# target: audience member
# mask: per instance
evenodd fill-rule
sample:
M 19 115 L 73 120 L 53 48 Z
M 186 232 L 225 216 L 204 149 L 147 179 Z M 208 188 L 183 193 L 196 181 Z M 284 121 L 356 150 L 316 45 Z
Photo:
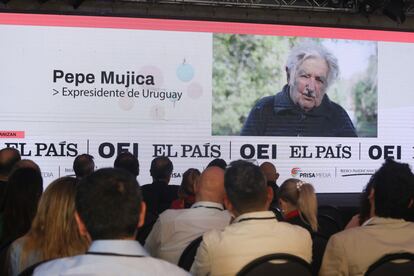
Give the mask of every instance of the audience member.
M 363 275 L 371 264 L 386 254 L 405 252 L 409 252 L 414 253 L 414 224 L 406 221 L 403 218 L 413 211 L 414 189 L 414 176 L 408 164 L 399 163 L 392 160 L 387 160 L 382 166 L 371 178 L 369 182 L 372 183 L 372 188 L 368 198 L 370 203 L 370 207 L 374 214 L 374 216 L 366 221 L 361 227 L 356 227 L 345 230 L 336 234 L 331 237 L 328 243 L 323 260 L 320 275 Z
M 91 174 L 95 169 L 94 157 L 88 154 L 81 154 L 76 157 L 73 164 L 73 169 L 75 174 L 78 179 L 80 179 Z
M 227 162 L 224 159 L 218 158 L 214 159 L 207 165 L 207 168 L 212 166 L 216 166 L 221 168 L 221 169 L 225 170 L 227 166 Z
M 266 177 L 267 185 L 273 189 L 273 193 L 274 195 L 273 200 L 271 204 L 271 209 L 275 209 L 278 208 L 277 192 L 279 188 L 277 184 L 277 179 L 279 178 L 279 174 L 276 169 L 276 168 L 272 163 L 268 162 L 265 162 L 260 165 L 260 168 L 262 172 L 265 176 Z
M 21 168 L 16 170 L 10 175 L 6 189 L 2 212 L 0 216 L 0 243 L 3 243 L 11 241 L 26 234 L 30 227 L 37 210 L 38 202 L 43 190 L 43 180 L 40 172 L 35 169 L 29 168 Z
M 19 151 L 13 148 L 4 148 L 0 150 L 0 202 L 3 200 L 8 178 L 14 166 L 21 158 Z
M 31 168 L 20 168 L 13 171 L 8 180 L 5 192 L 4 200 L 2 203 L 2 211 L 0 215 L 0 275 L 7 275 L 6 259 L 7 255 L 7 250 L 12 242 L 16 239 L 26 234 L 30 227 L 33 219 L 36 213 L 38 202 L 43 190 L 43 182 L 41 174 L 38 170 Z
M 366 221 L 372 217 L 374 216 L 373 210 L 371 210 L 370 205 L 369 195 L 370 195 L 372 187 L 372 182 L 369 182 L 364 189 L 361 194 L 360 199 L 359 213 L 353 216 L 346 226 L 345 229 L 360 226 Z
M 23 159 L 19 161 L 13 166 L 12 172 L 18 169 L 23 168 L 31 168 L 41 173 L 40 166 L 39 168 L 38 164 L 33 161 L 29 159 Z
M 26 268 L 40 261 L 63 257 L 71 256 L 83 253 L 87 250 L 89 243 L 85 237 L 81 237 L 78 231 L 74 215 L 75 209 L 75 196 L 77 180 L 71 177 L 62 177 L 52 182 L 47 188 L 40 199 L 37 213 L 33 220 L 32 226 L 27 234 L 13 242 L 9 250 L 9 275 L 17 275 Z
M 309 183 L 305 183 L 297 179 L 291 178 L 284 181 L 280 187 L 278 192 L 279 204 L 285 221 L 302 227 L 308 230 L 310 233 L 317 232 L 318 228 L 317 217 L 317 208 L 318 208 L 316 196 L 313 186 Z
M 174 200 L 171 205 L 171 209 L 180 209 L 189 208 L 193 205 L 195 201 L 194 186 L 196 182 L 199 179 L 200 175 L 200 171 L 197 169 L 191 168 L 189 169 L 183 173 L 182 180 L 181 184 L 178 190 L 178 199 Z
M 139 162 L 137 158 L 132 153 L 128 152 L 121 152 L 116 158 L 114 162 L 114 168 L 120 168 L 126 170 L 136 177 L 139 175 Z
M 173 170 L 173 165 L 171 161 L 168 157 L 158 157 L 153 159 L 151 163 L 150 173 L 152 177 L 153 183 L 142 186 L 142 191 L 144 200 L 147 205 L 147 211 L 155 216 L 157 216 L 164 211 L 169 208 L 174 200 L 178 198 L 178 190 L 179 186 L 175 185 L 168 185 L 170 181 Z
M 246 161 L 239 160 L 231 163 L 226 170 L 224 183 L 226 192 L 225 205 L 235 218 L 232 224 L 226 227 L 223 231 L 213 230 L 204 234 L 202 243 L 198 249 L 193 266 L 191 270 L 195 275 L 234 275 L 250 261 L 261 256 L 273 253 L 288 253 L 299 257 L 310 263 L 312 257 L 311 248 L 312 243 L 309 233 L 301 227 L 277 221 L 273 212 L 267 211 L 273 195 L 271 188 L 267 186 L 265 178 L 259 167 Z
M 313 187 L 310 183 L 305 183 L 297 179 L 292 178 L 284 181 L 278 191 L 278 195 L 279 205 L 282 211 L 282 220 L 291 224 L 297 225 L 302 227 L 309 231 L 312 239 L 312 262 L 311 264 L 313 275 L 317 275 L 320 268 L 323 256 L 327 243 L 327 239 L 324 235 L 317 233 L 318 229 L 318 224 L 317 215 L 318 207 L 316 195 Z
M 224 211 L 223 203 L 225 194 L 224 187 L 224 172 L 221 168 L 213 166 L 205 169 L 195 187 L 196 203 L 190 209 L 176 210 L 167 210 L 160 215 L 145 243 L 146 248 L 152 256 L 161 258 L 170 262 L 177 264 L 183 251 L 192 241 L 200 236 L 205 232 L 212 229 L 222 229 L 230 223 L 231 215 L 226 211 Z
M 135 239 L 136 229 L 143 224 L 145 212 L 145 205 L 142 201 L 139 185 L 134 176 L 123 170 L 108 168 L 110 169 L 101 169 L 84 178 L 77 187 L 76 196 L 76 209 L 75 216 L 80 233 L 92 241 L 90 248 L 85 254 L 56 260 L 48 262 L 36 268 L 34 275 L 124 275 L 188 275 L 185 271 L 167 262 L 150 257 Z

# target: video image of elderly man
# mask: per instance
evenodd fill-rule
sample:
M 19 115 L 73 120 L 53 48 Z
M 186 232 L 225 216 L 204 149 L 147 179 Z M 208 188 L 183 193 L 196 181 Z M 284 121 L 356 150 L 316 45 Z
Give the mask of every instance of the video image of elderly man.
M 280 92 L 275 95 L 265 97 L 259 100 L 251 110 L 242 128 L 241 135 L 246 136 L 297 136 L 320 137 L 357 137 L 353 123 L 345 110 L 338 104 L 330 100 L 326 93 L 330 85 L 335 81 L 339 73 L 338 60 L 323 46 L 312 42 L 305 42 L 294 47 L 288 57 L 286 65 L 287 83 Z

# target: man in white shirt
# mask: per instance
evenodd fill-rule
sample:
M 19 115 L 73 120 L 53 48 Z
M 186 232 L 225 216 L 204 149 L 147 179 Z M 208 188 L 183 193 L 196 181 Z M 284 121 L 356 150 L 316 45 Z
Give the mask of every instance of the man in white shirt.
M 177 264 L 183 251 L 192 241 L 200 236 L 207 231 L 213 229 L 222 229 L 229 224 L 231 217 L 228 211 L 224 211 L 223 202 L 225 194 L 224 185 L 224 170 L 216 166 L 209 167 L 204 170 L 195 186 L 195 192 L 196 202 L 188 209 L 174 210 L 170 209 L 163 212 L 159 217 L 145 243 L 145 247 L 151 255 L 168 261 L 172 263 Z
M 312 242 L 309 232 L 301 227 L 277 221 L 273 212 L 267 211 L 273 196 L 272 188 L 267 186 L 266 179 L 258 166 L 246 161 L 239 160 L 232 163 L 225 173 L 225 188 L 226 192 L 225 205 L 235 218 L 231 225 L 227 226 L 223 231 L 213 230 L 204 234 L 202 243 L 198 249 L 191 271 L 193 275 L 234 275 L 252 260 L 265 255 L 275 253 L 288 253 L 299 257 L 310 263 L 312 256 Z
M 123 170 L 115 169 L 101 169 L 86 177 L 77 185 L 76 200 L 76 208 L 75 217 L 81 234 L 93 242 L 85 254 L 72 257 L 58 259 L 41 265 L 35 269 L 34 275 L 131 275 L 189 275 L 185 271 L 167 262 L 150 257 L 141 245 L 135 240 L 136 228 L 143 224 L 146 206 L 142 199 L 138 183 L 133 175 Z
M 321 276 L 339 275 L 346 276 L 362 276 L 368 270 L 369 266 L 386 254 L 406 252 L 414 253 L 414 223 L 406 221 L 405 218 L 409 217 L 413 212 L 414 190 L 414 176 L 408 164 L 398 163 L 388 159 L 381 168 L 371 177 L 369 185 L 372 187 L 369 197 L 371 209 L 374 216 L 367 221 L 361 226 L 348 229 L 334 235 L 330 238 L 325 251 L 320 272 Z

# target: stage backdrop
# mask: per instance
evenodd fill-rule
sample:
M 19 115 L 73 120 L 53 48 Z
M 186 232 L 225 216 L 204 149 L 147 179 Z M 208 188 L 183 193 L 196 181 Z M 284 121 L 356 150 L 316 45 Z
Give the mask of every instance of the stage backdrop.
M 414 159 L 414 108 L 411 67 L 414 62 L 414 33 L 255 24 L 148 19 L 50 15 L 0 14 L 0 147 L 13 147 L 19 149 L 23 158 L 32 159 L 41 166 L 46 185 L 58 177 L 73 174 L 72 163 L 78 154 L 88 153 L 94 156 L 97 168 L 112 166 L 117 153 L 128 150 L 138 156 L 142 168 L 138 179 L 141 184 L 150 183 L 149 164 L 155 156 L 169 156 L 174 163 L 173 184 L 180 184 L 182 172 L 191 167 L 202 170 L 213 158 L 223 158 L 228 162 L 239 159 L 248 159 L 259 164 L 268 160 L 276 165 L 281 175 L 280 181 L 294 176 L 313 183 L 318 192 L 360 192 L 370 176 L 387 157 L 412 164 Z M 338 60 L 340 76 L 326 91 L 329 98 L 343 107 L 355 126 L 358 137 L 348 138 L 330 137 L 240 136 L 241 129 L 253 105 L 263 97 L 274 95 L 287 83 L 285 67 L 288 54 L 298 43 L 309 42 L 324 45 Z

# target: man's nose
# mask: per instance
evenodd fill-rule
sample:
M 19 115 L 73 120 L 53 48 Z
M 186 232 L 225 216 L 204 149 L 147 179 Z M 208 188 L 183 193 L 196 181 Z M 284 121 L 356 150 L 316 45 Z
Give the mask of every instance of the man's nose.
M 306 88 L 311 91 L 315 91 L 316 87 L 316 80 L 313 78 L 309 78 Z

